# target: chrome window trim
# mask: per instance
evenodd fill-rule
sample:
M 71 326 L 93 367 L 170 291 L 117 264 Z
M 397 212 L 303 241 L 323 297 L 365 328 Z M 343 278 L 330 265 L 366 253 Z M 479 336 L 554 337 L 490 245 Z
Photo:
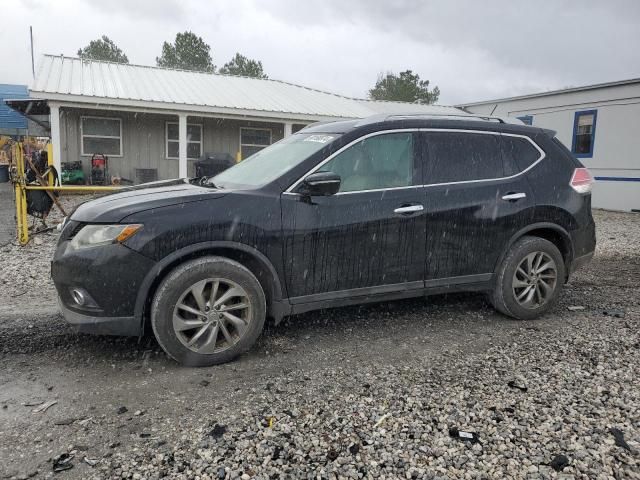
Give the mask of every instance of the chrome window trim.
M 414 128 L 410 129 L 399 129 L 383 130 L 371 133 L 358 138 L 344 146 L 322 161 L 303 175 L 283 192 L 283 195 L 303 196 L 293 191 L 306 177 L 319 169 L 325 164 L 344 151 L 359 142 L 368 138 L 375 136 L 392 133 L 425 132 L 446 132 L 469 133 L 496 135 L 501 135 L 522 138 L 530 142 L 539 153 L 540 157 L 527 168 L 511 176 L 484 179 L 439 183 L 384 188 L 367 190 L 362 190 L 347 192 L 339 192 L 334 195 L 344 195 L 358 193 L 364 193 L 395 190 L 464 184 L 508 180 L 521 176 L 532 169 L 542 161 L 546 157 L 546 153 L 529 137 L 525 135 L 491 131 L 449 128 Z

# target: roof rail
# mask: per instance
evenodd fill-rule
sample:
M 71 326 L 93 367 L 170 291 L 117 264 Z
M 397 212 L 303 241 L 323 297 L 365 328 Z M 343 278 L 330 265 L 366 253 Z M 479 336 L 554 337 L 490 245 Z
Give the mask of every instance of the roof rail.
M 504 124 L 509 122 L 502 117 L 486 115 L 474 114 L 461 111 L 460 114 L 444 113 L 443 114 L 428 112 L 419 112 L 407 113 L 387 114 L 389 113 L 378 114 L 365 118 L 358 122 L 358 126 L 367 125 L 393 119 L 416 118 L 443 118 L 461 120 L 474 120 L 493 121 Z
M 481 115 L 471 114 L 464 112 L 459 113 L 461 114 L 449 114 L 427 113 L 419 113 L 397 114 L 393 114 L 387 115 L 386 119 L 397 118 L 420 117 L 446 117 L 458 119 L 462 119 L 475 118 L 483 120 L 492 121 L 496 121 L 500 123 L 506 123 L 504 119 L 500 117 L 494 116 Z

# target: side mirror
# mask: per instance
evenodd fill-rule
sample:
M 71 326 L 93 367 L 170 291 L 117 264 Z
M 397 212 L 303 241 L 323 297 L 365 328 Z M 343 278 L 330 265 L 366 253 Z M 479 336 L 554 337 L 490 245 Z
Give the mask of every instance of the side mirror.
M 332 172 L 318 172 L 309 175 L 304 179 L 300 189 L 300 193 L 311 196 L 328 196 L 333 195 L 339 191 L 341 180 L 340 176 Z

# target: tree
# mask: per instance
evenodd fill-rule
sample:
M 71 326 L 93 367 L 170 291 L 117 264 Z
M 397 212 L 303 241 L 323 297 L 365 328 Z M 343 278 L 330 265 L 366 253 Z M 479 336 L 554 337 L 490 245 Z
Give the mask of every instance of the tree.
M 263 70 L 262 62 L 247 58 L 239 53 L 237 53 L 234 57 L 219 70 L 219 73 L 231 75 L 252 77 L 256 78 L 267 79 L 268 77 Z
M 77 55 L 83 59 L 109 61 L 119 63 L 129 63 L 127 56 L 124 53 L 114 42 L 105 35 L 104 35 L 99 39 L 91 41 L 86 47 L 78 50 Z
M 177 33 L 174 44 L 164 41 L 161 56 L 156 58 L 156 62 L 158 66 L 171 68 L 207 72 L 214 72 L 215 70 L 210 53 L 211 48 L 202 38 L 187 30 L 185 33 Z
M 413 74 L 412 70 L 407 70 L 397 75 L 390 71 L 386 75 L 380 74 L 374 88 L 368 91 L 370 98 L 374 100 L 382 100 L 399 101 L 424 104 L 430 104 L 434 103 L 439 99 L 440 91 L 437 86 L 430 91 L 428 90 L 429 80 L 420 80 L 419 74 Z

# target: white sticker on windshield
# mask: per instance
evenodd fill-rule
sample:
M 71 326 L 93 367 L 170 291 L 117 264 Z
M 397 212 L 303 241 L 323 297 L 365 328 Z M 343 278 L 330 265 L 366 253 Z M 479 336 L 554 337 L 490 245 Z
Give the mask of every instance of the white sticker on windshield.
M 333 139 L 335 137 L 328 135 L 311 135 L 305 139 L 304 140 L 305 142 L 309 142 L 326 143 Z

